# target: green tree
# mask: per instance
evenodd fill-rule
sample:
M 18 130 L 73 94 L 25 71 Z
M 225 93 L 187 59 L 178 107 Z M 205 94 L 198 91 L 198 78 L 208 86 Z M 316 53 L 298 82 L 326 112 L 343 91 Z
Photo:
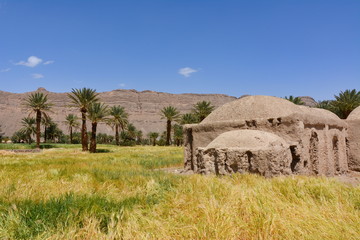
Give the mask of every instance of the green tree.
M 325 100 L 321 101 L 318 101 L 316 105 L 317 108 L 320 108 L 325 109 L 331 111 L 333 111 L 332 107 L 333 109 L 332 102 L 334 101 L 330 100 Z
M 75 128 L 75 129 L 79 127 L 78 117 L 76 115 L 72 114 L 68 114 L 65 119 L 65 122 L 68 128 L 70 136 L 70 142 L 72 145 L 73 141 L 73 128 Z
M 53 142 L 60 142 L 62 138 L 64 135 L 62 131 L 58 126 L 58 124 L 52 121 L 51 121 L 49 125 L 46 130 L 46 135 L 49 137 L 47 138 Z
M 40 92 L 35 92 L 37 93 L 31 93 L 25 101 L 25 107 L 31 111 L 35 113 L 36 117 L 36 148 L 40 148 L 41 124 L 42 115 L 47 115 L 47 112 L 49 112 L 51 108 L 52 104 L 48 102 L 48 100 L 47 96 Z
M 304 105 L 304 102 L 300 99 L 302 98 L 292 96 L 291 94 L 288 98 L 286 95 L 284 99 L 288 100 L 289 101 L 294 103 L 295 104 L 300 105 Z
M 12 135 L 11 140 L 14 143 L 28 142 L 29 139 L 28 138 L 25 133 L 20 130 L 18 131 L 17 131 Z M 35 125 L 35 120 L 34 123 Z M 35 131 L 35 126 L 34 129 Z M 30 136 L 31 138 L 31 135 Z
M 136 130 L 135 133 L 136 139 L 136 143 L 139 145 L 141 145 L 143 136 L 143 132 L 140 130 Z
M 0 124 L 0 144 L 2 142 L 4 133 L 3 134 L 1 127 L 2 127 Z
M 175 107 L 171 106 L 166 106 L 168 107 L 164 107 L 161 111 L 161 115 L 162 119 L 166 119 L 167 120 L 166 131 L 166 144 L 167 146 L 170 145 L 171 137 L 171 132 L 172 124 L 171 126 L 172 121 L 179 121 L 180 119 L 180 113 Z
M 156 144 L 156 141 L 159 136 L 159 133 L 155 132 L 150 132 L 149 131 L 148 136 L 151 141 L 153 146 L 157 145 Z
M 346 119 L 351 112 L 357 107 L 360 106 L 360 92 L 355 89 L 352 90 L 348 90 L 342 91 L 338 94 L 340 95 L 335 95 L 335 100 L 331 102 L 331 110 L 341 118 Z
M 98 95 L 99 95 L 96 91 L 96 90 L 88 88 L 84 88 L 80 89 L 72 89 L 72 92 L 68 94 L 69 99 L 70 97 L 71 102 L 71 106 L 76 107 L 80 110 L 82 117 L 81 138 L 82 146 L 82 150 L 87 152 L 88 148 L 88 139 L 86 123 L 86 115 L 90 106 L 91 105 L 99 101 Z
M 175 144 L 178 146 L 182 145 L 183 141 L 183 127 L 181 125 L 175 124 L 174 127 L 174 133 L 173 133 Z
M 47 140 L 48 136 L 47 135 L 47 131 L 48 133 L 47 129 L 50 125 L 52 122 L 52 120 L 50 116 L 46 115 L 45 115 L 43 116 L 42 117 L 41 123 L 44 127 L 44 141 L 46 144 Z
M 21 120 L 21 123 L 22 127 L 19 132 L 19 133 L 23 135 L 25 137 L 24 141 L 25 139 L 30 145 L 32 142 L 32 138 L 31 136 L 37 133 L 36 122 L 35 118 L 31 117 L 26 117 Z
M 180 122 L 182 125 L 187 124 L 191 124 L 198 123 L 199 121 L 196 115 L 192 113 L 186 113 L 181 116 L 181 120 Z
M 109 114 L 112 118 L 111 117 L 108 121 L 108 124 L 114 127 L 115 127 L 115 137 L 116 145 L 120 145 L 119 136 L 119 132 L 120 128 L 123 132 L 125 129 L 129 122 L 128 119 L 128 115 L 125 110 L 124 107 L 118 106 L 112 106 L 110 109 Z
M 89 104 L 87 111 L 88 111 L 87 116 L 90 121 L 91 121 L 92 127 L 90 143 L 90 152 L 95 154 L 96 150 L 96 138 L 97 126 L 99 122 L 106 121 L 106 117 L 108 114 L 108 107 L 102 103 L 97 103 L 97 102 L 90 105 Z
M 203 101 L 199 101 L 201 102 L 197 102 L 193 107 L 192 112 L 194 113 L 198 120 L 200 122 L 206 118 L 214 109 L 215 107 L 211 105 L 211 102 Z

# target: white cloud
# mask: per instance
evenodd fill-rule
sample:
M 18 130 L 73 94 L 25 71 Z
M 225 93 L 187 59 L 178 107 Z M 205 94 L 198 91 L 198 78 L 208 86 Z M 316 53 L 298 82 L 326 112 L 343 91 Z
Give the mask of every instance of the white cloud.
M 125 83 L 121 83 L 117 85 L 120 87 L 125 87 L 127 85 Z
M 44 75 L 38 73 L 34 73 L 33 75 L 32 73 L 32 77 L 35 79 L 39 79 L 44 78 Z
M 198 70 L 193 69 L 189 67 L 187 67 L 179 69 L 178 73 L 186 77 L 188 77 L 193 73 L 197 72 Z
M 1 69 L 0 72 L 7 72 L 11 70 L 11 68 L 7 68 L 5 69 Z
M 35 56 L 30 56 L 27 61 L 21 61 L 17 63 L 14 64 L 17 65 L 21 65 L 29 67 L 34 67 L 41 63 L 43 60 Z
M 51 64 L 55 62 L 54 60 L 49 60 L 43 63 L 45 65 Z

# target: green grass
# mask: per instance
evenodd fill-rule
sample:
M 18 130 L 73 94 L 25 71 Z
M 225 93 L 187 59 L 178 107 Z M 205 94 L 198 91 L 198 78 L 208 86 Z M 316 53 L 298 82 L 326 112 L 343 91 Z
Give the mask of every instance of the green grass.
M 80 146 L 57 145 L 38 153 L 20 153 L 0 152 L 0 239 L 360 239 L 360 188 L 348 186 L 333 179 L 308 177 L 282 177 L 267 179 L 255 175 L 239 174 L 224 177 L 193 175 L 177 175 L 160 171 L 159 168 L 181 167 L 183 160 L 183 148 L 173 147 L 122 147 L 99 145 L 100 153 L 92 154 L 81 152 Z
M 18 143 L 0 143 L 0 150 L 4 150 L 21 149 L 34 149 L 36 148 L 36 144 L 34 143 L 30 144 Z M 40 143 L 40 148 L 44 149 L 57 148 L 79 148 L 82 146 L 79 144 L 67 144 L 49 143 L 42 143 L 41 145 Z

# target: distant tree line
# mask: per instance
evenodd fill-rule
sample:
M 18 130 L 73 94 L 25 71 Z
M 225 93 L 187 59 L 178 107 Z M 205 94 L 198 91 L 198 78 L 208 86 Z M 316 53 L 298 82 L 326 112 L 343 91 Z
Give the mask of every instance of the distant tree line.
M 26 143 L 31 144 L 35 142 L 37 148 L 40 148 L 40 143 L 42 137 L 44 142 L 82 144 L 82 151 L 96 152 L 98 143 L 105 144 L 113 144 L 126 146 L 141 145 L 170 145 L 172 144 L 180 146 L 183 142 L 183 129 L 182 125 L 201 122 L 214 108 L 210 102 L 203 101 L 196 103 L 190 113 L 182 114 L 173 106 L 164 107 L 159 114 L 166 120 L 166 129 L 163 133 L 151 132 L 145 138 L 142 132 L 129 122 L 129 116 L 124 107 L 117 105 L 111 107 L 101 102 L 98 94 L 95 89 L 85 88 L 80 89 L 74 89 L 67 95 L 69 100 L 69 108 L 78 108 L 81 118 L 74 114 L 68 114 L 65 118 L 63 123 L 67 125 L 68 135 L 64 134 L 55 121 L 51 118 L 52 108 L 53 104 L 48 100 L 48 96 L 40 92 L 31 93 L 28 97 L 23 100 L 23 105 L 29 112 L 29 116 L 22 118 L 21 123 L 21 128 L 12 135 L 11 141 L 15 143 Z M 97 133 L 98 123 L 104 123 L 112 127 L 114 131 L 114 135 L 110 135 L 103 133 Z M 91 122 L 91 129 L 87 130 L 87 121 Z M 2 138 L 1 127 L 0 125 L 0 139 Z
M 360 105 L 360 92 L 355 89 L 351 90 L 348 90 L 342 91 L 337 95 L 334 96 L 335 100 L 328 100 L 318 101 L 316 106 L 314 107 L 325 109 L 330 111 L 336 114 L 339 118 L 344 119 L 346 119 L 351 112 Z M 304 105 L 304 102 L 298 97 L 289 96 L 284 98 L 296 104 L 300 105 Z
M 36 143 L 36 147 L 40 148 L 40 138 L 43 137 L 43 142 L 68 143 L 77 144 L 81 143 L 83 151 L 96 152 L 97 143 L 106 144 L 113 144 L 125 146 L 142 145 L 175 145 L 179 146 L 183 144 L 183 125 L 200 123 L 203 120 L 214 110 L 214 106 L 209 101 L 201 101 L 194 104 L 190 112 L 181 114 L 179 110 L 173 106 L 167 106 L 161 109 L 159 113 L 162 119 L 166 119 L 165 131 L 161 132 L 149 132 L 145 138 L 142 131 L 136 129 L 134 125 L 129 122 L 129 116 L 124 107 L 117 105 L 112 107 L 100 102 L 99 95 L 94 89 L 86 88 L 74 89 L 67 95 L 70 102 L 69 107 L 78 109 L 81 117 L 69 113 L 64 120 L 68 130 L 68 134 L 64 134 L 50 115 L 53 104 L 49 102 L 47 96 L 40 92 L 31 93 L 23 102 L 24 107 L 29 110 L 30 114 L 21 120 L 22 127 L 12 135 L 11 141 L 15 143 Z M 356 107 L 360 106 L 360 92 L 354 89 L 352 90 L 346 90 L 336 95 L 334 100 L 319 101 L 316 106 L 331 111 L 343 119 L 347 117 Z M 110 135 L 103 133 L 97 133 L 97 128 L 99 123 L 104 123 L 112 127 L 114 131 L 114 135 Z M 303 105 L 303 101 L 298 97 L 289 96 L 284 98 L 296 104 Z M 3 136 L 0 124 L 0 141 L 10 139 Z M 91 122 L 91 129 L 87 129 L 87 121 Z

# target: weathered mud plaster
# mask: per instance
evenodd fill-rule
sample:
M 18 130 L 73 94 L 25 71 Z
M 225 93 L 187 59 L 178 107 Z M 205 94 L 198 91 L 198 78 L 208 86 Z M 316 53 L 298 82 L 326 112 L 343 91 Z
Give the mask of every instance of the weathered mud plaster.
M 342 174 L 348 171 L 348 160 L 351 150 L 348 137 L 348 125 L 345 121 L 340 119 L 334 114 L 326 110 L 296 105 L 284 99 L 267 96 L 248 96 L 238 100 L 228 103 L 217 109 L 212 113 L 200 124 L 186 125 L 184 133 L 185 141 L 185 170 L 201 173 L 229 174 L 235 172 L 256 172 L 262 175 L 269 176 L 288 174 L 319 175 L 332 176 Z M 280 146 L 273 143 L 267 134 L 271 134 L 277 138 L 276 142 L 282 142 L 280 151 Z M 266 145 L 261 144 L 255 141 L 250 147 L 248 143 L 259 137 Z M 219 137 L 223 145 L 216 147 L 212 146 L 219 141 Z M 249 159 L 249 152 L 252 157 L 247 166 L 245 158 Z M 229 167 L 235 162 L 237 167 Z M 254 170 L 255 165 L 260 167 Z M 272 165 L 277 166 L 272 169 Z
M 348 137 L 347 142 L 349 153 L 349 169 L 352 170 L 356 171 L 360 171 L 360 107 L 359 107 L 352 111 L 352 113 L 348 116 L 347 120 L 348 126 Z

